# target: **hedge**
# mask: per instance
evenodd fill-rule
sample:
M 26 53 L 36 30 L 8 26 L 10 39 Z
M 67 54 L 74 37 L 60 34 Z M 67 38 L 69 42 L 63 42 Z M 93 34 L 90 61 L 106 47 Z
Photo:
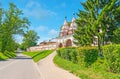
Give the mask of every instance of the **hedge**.
M 67 60 L 72 61 L 74 63 L 81 64 L 82 66 L 89 67 L 91 65 L 97 60 L 98 56 L 98 52 L 96 47 L 88 47 L 84 48 L 86 47 L 77 48 L 73 47 L 74 48 L 71 47 L 67 47 L 69 48 L 61 48 L 58 50 L 57 51 L 58 55 L 63 58 Z
M 100 58 L 98 52 L 97 47 L 76 47 L 78 48 L 72 47 L 74 48 L 70 47 L 66 48 L 61 48 L 57 50 L 58 55 L 63 58 L 77 64 L 81 64 L 80 65 L 85 67 L 89 67 L 93 66 L 94 68 L 98 68 L 98 66 L 100 67 L 104 66 L 103 68 L 108 71 L 111 72 L 116 73 L 120 73 L 120 45 L 116 45 L 112 44 L 114 45 L 107 45 L 102 47 L 103 57 L 104 58 Z
M 105 46 L 102 48 L 105 60 L 107 61 L 108 68 L 110 72 L 119 73 L 120 71 L 120 45 L 109 45 Z

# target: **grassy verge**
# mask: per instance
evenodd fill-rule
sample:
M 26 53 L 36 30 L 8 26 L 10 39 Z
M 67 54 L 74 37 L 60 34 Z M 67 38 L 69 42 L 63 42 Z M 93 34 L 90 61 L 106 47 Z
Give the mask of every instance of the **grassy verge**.
M 54 59 L 54 63 L 58 65 L 60 67 L 66 70 L 67 70 L 72 73 L 83 79 L 120 79 L 120 74 L 116 74 L 107 72 L 103 70 L 97 69 L 97 71 L 95 71 L 91 68 L 86 68 L 82 67 L 78 64 L 75 64 L 70 61 L 63 59 L 57 55 L 56 55 Z
M 7 60 L 7 59 L 16 57 L 16 54 L 12 52 L 5 52 L 5 54 L 1 53 L 0 54 L 0 60 Z
M 4 60 L 8 59 L 8 57 L 1 53 L 0 54 L 0 60 Z
M 37 62 L 42 59 L 44 58 L 53 52 L 53 50 L 43 50 L 45 51 L 33 52 L 24 52 L 22 53 L 29 56 L 33 58 L 32 59 L 36 62 Z

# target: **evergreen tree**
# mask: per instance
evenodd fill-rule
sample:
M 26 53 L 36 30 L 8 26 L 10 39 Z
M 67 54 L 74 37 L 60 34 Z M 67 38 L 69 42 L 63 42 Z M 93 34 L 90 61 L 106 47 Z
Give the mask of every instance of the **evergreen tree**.
M 74 38 L 77 40 L 76 43 L 82 45 L 86 45 L 84 46 L 92 44 L 92 42 L 93 42 L 95 38 L 93 37 L 97 36 L 98 42 L 98 46 L 99 54 L 102 54 L 101 50 L 101 46 L 108 43 L 109 41 L 112 42 L 112 39 L 114 35 L 113 34 L 114 30 L 116 30 L 119 24 L 119 20 L 118 16 L 120 16 L 119 10 L 118 12 L 117 10 L 119 9 L 120 5 L 120 1 L 118 0 L 87 0 L 86 2 L 82 3 L 83 7 L 84 7 L 84 11 L 82 11 L 80 10 L 78 15 L 79 17 L 77 21 L 78 27 L 79 28 L 75 31 L 74 36 Z

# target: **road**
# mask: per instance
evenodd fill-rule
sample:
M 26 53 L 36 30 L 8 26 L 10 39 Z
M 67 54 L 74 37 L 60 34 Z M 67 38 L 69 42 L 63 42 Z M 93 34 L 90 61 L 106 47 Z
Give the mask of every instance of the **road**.
M 81 79 L 79 78 L 65 70 L 62 69 L 58 67 L 53 63 L 53 59 L 56 54 L 56 52 L 53 53 L 47 57 L 38 62 L 38 65 L 40 70 L 39 74 L 40 73 L 42 79 Z
M 6 61 L 0 61 L 0 79 L 41 79 L 37 66 L 32 60 L 32 59 L 21 54 L 18 54 L 17 58 L 8 60 Z

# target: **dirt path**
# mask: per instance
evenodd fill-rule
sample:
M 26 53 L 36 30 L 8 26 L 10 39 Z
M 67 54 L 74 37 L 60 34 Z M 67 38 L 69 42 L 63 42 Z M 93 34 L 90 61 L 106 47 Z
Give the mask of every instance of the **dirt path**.
M 40 74 L 42 78 L 43 79 L 81 79 L 79 78 L 65 70 L 62 69 L 58 67 L 53 63 L 53 59 L 56 54 L 56 52 L 53 53 L 47 57 L 38 62 L 38 65 L 40 70 Z

